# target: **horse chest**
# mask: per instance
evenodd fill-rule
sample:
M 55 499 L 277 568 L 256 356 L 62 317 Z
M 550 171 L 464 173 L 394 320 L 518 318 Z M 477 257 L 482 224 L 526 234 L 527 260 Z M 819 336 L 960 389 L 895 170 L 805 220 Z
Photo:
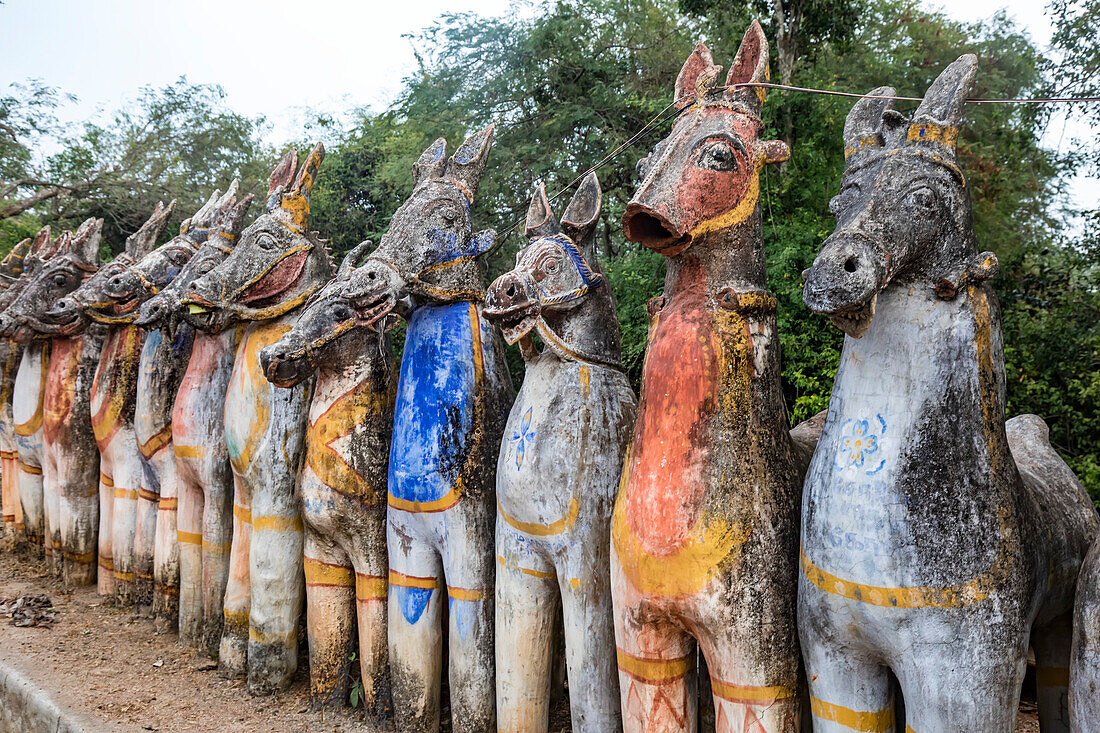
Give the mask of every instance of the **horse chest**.
M 78 396 L 80 361 L 83 344 L 81 338 L 53 339 L 45 385 L 43 401 L 43 438 L 48 445 L 68 442 Z M 89 408 L 86 401 L 83 408 Z
M 28 438 L 36 433 L 42 426 L 44 399 L 44 387 L 49 361 L 49 342 L 34 342 L 25 347 L 18 371 L 15 378 L 15 387 L 12 400 L 12 406 L 15 434 L 21 438 Z
M 236 339 L 232 330 L 217 334 L 195 333 L 190 357 L 176 396 L 171 420 L 174 449 L 178 455 L 189 454 L 200 458 L 201 446 L 216 444 L 224 445 L 224 407 L 227 385 L 233 369 Z
M 238 474 L 245 474 L 255 462 L 272 419 L 275 405 L 272 396 L 273 386 L 266 380 L 259 362 L 259 351 L 278 340 L 291 328 L 288 324 L 260 322 L 248 326 L 239 345 L 225 400 L 225 440 L 232 466 Z
M 487 395 L 486 363 L 491 357 L 487 352 L 489 332 L 474 304 L 463 302 L 438 306 L 425 304 L 414 311 L 407 330 L 397 396 L 389 469 L 389 505 L 410 511 L 440 511 L 454 505 L 461 499 L 472 472 L 471 457 L 477 453 L 475 442 L 487 439 L 484 429 Z
M 174 338 L 169 338 L 165 331 L 157 329 L 146 332 L 140 356 L 134 419 L 135 433 L 142 452 L 147 458 L 169 442 L 172 434 L 171 419 L 182 370 L 187 363 L 193 338 L 193 330 L 183 324 L 177 331 Z
M 497 496 L 502 518 L 521 529 L 554 527 L 562 531 L 573 527 L 583 504 L 594 502 L 609 506 L 616 483 L 604 480 L 621 469 L 622 443 L 633 415 L 633 396 L 621 374 L 606 368 L 544 356 L 529 368 L 505 427 L 497 467 Z
M 120 328 L 111 328 L 105 340 L 91 388 L 91 418 L 93 431 L 97 443 L 103 451 L 119 430 L 133 423 L 140 358 L 142 347 L 142 331 L 133 325 Z
M 11 436 L 12 422 L 12 399 L 17 371 L 21 360 L 22 348 L 19 344 L 6 339 L 0 346 L 0 428 L 7 436 Z

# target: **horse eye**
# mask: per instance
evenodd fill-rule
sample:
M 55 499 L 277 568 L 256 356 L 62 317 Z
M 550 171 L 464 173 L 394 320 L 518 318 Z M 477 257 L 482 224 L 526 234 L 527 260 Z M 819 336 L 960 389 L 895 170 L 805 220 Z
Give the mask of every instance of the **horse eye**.
M 63 286 L 67 284 L 68 278 L 63 274 L 60 273 L 53 276 L 52 281 L 57 286 Z
M 908 200 L 918 207 L 926 209 L 930 209 L 936 204 L 936 196 L 934 191 L 930 187 L 924 186 L 913 191 L 907 196 Z
M 257 245 L 261 248 L 267 250 L 273 249 L 276 243 L 273 237 L 267 234 L 261 234 L 257 239 Z
M 737 170 L 738 166 L 733 147 L 727 142 L 719 140 L 709 144 L 702 149 L 698 163 L 698 167 L 716 171 L 732 171 Z
M 346 305 L 342 303 L 339 303 L 334 305 L 331 312 L 334 318 L 338 321 L 346 321 L 354 316 L 354 312 Z
M 448 223 L 452 222 L 456 219 L 457 213 L 453 208 L 449 207 L 444 207 L 440 209 L 440 217 Z
M 558 260 L 552 258 L 545 261 L 543 268 L 546 272 L 552 274 L 558 271 Z

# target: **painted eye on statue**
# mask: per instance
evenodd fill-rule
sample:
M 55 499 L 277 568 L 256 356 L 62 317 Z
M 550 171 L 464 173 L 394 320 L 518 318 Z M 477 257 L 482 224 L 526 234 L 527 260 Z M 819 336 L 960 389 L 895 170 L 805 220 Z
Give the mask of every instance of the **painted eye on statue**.
M 698 167 L 719 172 L 728 172 L 737 170 L 739 166 L 736 157 L 734 146 L 726 140 L 716 140 L 706 144 L 700 151 L 697 164 Z
M 907 203 L 910 203 L 919 208 L 929 210 L 933 209 L 936 203 L 936 195 L 933 189 L 927 186 L 922 186 L 910 192 L 907 197 Z
M 275 238 L 268 234 L 262 234 L 257 237 L 257 244 L 261 249 L 268 250 L 274 249 L 276 245 Z
M 859 184 L 855 183 L 851 183 L 844 186 L 838 195 L 831 199 L 828 206 L 829 210 L 834 216 L 838 215 L 848 201 L 859 194 L 860 190 Z
M 67 285 L 68 281 L 68 277 L 63 273 L 59 273 L 52 276 L 51 281 L 55 286 L 60 287 Z
M 453 223 L 457 218 L 457 211 L 451 206 L 440 207 L 439 214 L 440 219 L 449 224 Z
M 542 269 L 548 274 L 552 275 L 557 273 L 559 265 L 557 258 L 549 258 L 543 262 Z

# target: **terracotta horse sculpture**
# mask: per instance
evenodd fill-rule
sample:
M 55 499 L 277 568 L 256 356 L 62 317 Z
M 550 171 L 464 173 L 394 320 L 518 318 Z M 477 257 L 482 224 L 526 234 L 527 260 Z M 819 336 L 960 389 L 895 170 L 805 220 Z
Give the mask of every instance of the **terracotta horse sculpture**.
M 33 548 L 49 549 L 52 559 L 52 549 L 44 546 L 46 520 L 42 481 L 43 450 L 42 435 L 43 406 L 46 370 L 48 366 L 50 340 L 36 339 L 21 345 L 22 353 L 15 377 L 12 400 L 13 430 L 17 446 L 18 490 L 28 544 Z M 1 313 L 5 312 L 27 285 L 36 278 L 47 258 L 71 238 L 71 232 L 62 233 L 55 241 L 50 238 L 51 231 L 48 224 L 37 233 L 31 251 L 27 256 L 23 276 L 0 296 Z M 8 337 L 13 333 L 14 323 L 0 315 L 0 334 L 11 343 L 20 343 Z
M 530 244 L 518 254 L 516 268 L 497 279 L 487 291 L 485 316 L 500 324 L 508 343 L 520 342 L 527 373 L 506 425 L 497 464 L 496 595 L 497 728 L 506 731 L 545 731 L 548 725 L 552 635 L 559 596 L 563 611 L 571 713 L 574 731 L 611 731 L 621 729 L 610 577 L 610 519 L 624 454 L 631 439 L 637 401 L 620 362 L 620 336 L 612 295 L 598 266 L 593 238 L 600 211 L 601 191 L 593 172 L 584 179 L 558 224 L 540 183 L 532 199 L 525 227 Z M 532 334 L 537 333 L 545 347 L 539 352 Z
M 493 546 L 495 467 L 504 421 L 514 393 L 498 336 L 482 316 L 484 286 L 477 258 L 493 246 L 495 231 L 472 233 L 471 208 L 493 139 L 491 126 L 469 137 L 448 160 L 445 139 L 436 140 L 413 166 L 414 193 L 395 213 L 379 246 L 352 275 L 344 291 L 357 313 L 357 322 L 370 326 L 396 311 L 408 319 L 398 387 L 388 473 L 389 616 L 388 627 L 395 719 L 399 730 L 433 732 L 439 728 L 442 649 L 441 618 L 445 591 L 449 610 L 449 689 L 454 730 L 473 731 L 494 730 Z
M 1014 731 L 1029 641 L 1038 665 L 1040 721 L 1043 730 L 1067 730 L 1065 686 L 1070 649 L 1070 618 L 1076 575 L 1098 523 L 1091 501 L 1050 446 L 1044 421 L 1030 414 L 1005 422 L 1005 384 L 999 306 L 987 280 L 996 273 L 996 257 L 977 248 L 967 185 L 955 151 L 965 104 L 978 65 L 975 55 L 963 55 L 932 83 L 910 122 L 890 108 L 887 100 L 865 99 L 852 109 L 845 126 L 846 167 L 840 195 L 830 204 L 839 222 L 806 275 L 804 300 L 813 311 L 825 314 L 847 333 L 824 430 L 806 479 L 803 499 L 799 623 L 816 730 L 894 730 L 891 672 L 904 695 L 906 730 Z
M 250 194 L 238 202 L 236 181 L 220 199 L 216 191 L 204 207 L 181 226 L 181 236 L 195 249 L 173 278 L 141 306 L 137 324 L 147 329 L 148 370 L 151 388 L 148 431 L 139 419 L 139 437 L 159 475 L 161 490 L 155 569 L 164 598 L 157 622 L 162 629 L 171 625 L 171 597 L 178 573 L 178 626 L 181 642 L 216 656 L 223 632 L 223 606 L 228 579 L 232 532 L 233 481 L 224 429 L 224 404 L 240 333 L 235 327 L 212 332 L 197 331 L 184 318 L 187 309 L 179 302 L 186 286 L 224 261 L 236 242 L 252 199 Z M 190 347 L 175 394 L 171 393 L 171 379 L 156 366 L 163 352 L 181 353 L 188 343 Z M 165 424 L 170 426 L 170 446 L 158 448 Z
M 43 463 L 42 469 L 47 548 L 51 550 L 53 567 L 68 585 L 84 585 L 96 582 L 99 456 L 92 430 L 91 398 L 92 384 L 103 342 L 102 327 L 95 326 L 74 337 L 46 316 L 55 303 L 76 289 L 98 270 L 102 220 L 89 219 L 70 237 L 66 237 L 4 313 L 2 331 L 25 343 L 33 339 L 51 338 L 51 347 L 42 402 Z
M 279 389 L 267 381 L 259 364 L 259 351 L 284 336 L 300 314 L 299 307 L 336 273 L 325 243 L 308 228 L 309 198 L 325 150 L 319 143 L 299 166 L 295 149 L 287 153 L 271 174 L 265 213 L 243 232 L 240 241 L 222 263 L 187 286 L 182 302 L 189 307 L 189 318 L 199 328 L 217 332 L 233 321 L 246 322 L 225 401 L 225 436 L 235 480 L 234 532 L 224 610 L 225 623 L 218 661 L 224 675 L 248 671 L 248 688 L 255 694 L 267 694 L 289 686 L 297 665 L 297 628 L 302 598 L 303 528 L 295 491 L 297 471 L 305 448 L 306 422 L 312 379 L 290 389 Z
M 19 475 L 17 446 L 12 406 L 15 381 L 23 350 L 23 346 L 9 339 L 0 339 L 0 500 L 3 510 L 3 541 L 10 548 L 24 536 L 24 523 L 18 483 Z M 20 279 L 24 272 L 24 263 L 34 244 L 40 244 L 37 237 L 24 239 L 13 247 L 0 263 L 0 311 L 13 300 L 21 286 Z M 48 227 L 44 233 L 48 239 Z
M 799 654 L 794 609 L 800 466 L 788 429 L 781 389 L 775 297 L 766 290 L 758 178 L 763 165 L 788 158 L 784 142 L 760 140 L 763 88 L 736 85 L 767 81 L 768 43 L 756 21 L 746 33 L 722 88 L 708 48 L 700 42 L 685 64 L 675 84 L 676 99 L 691 102 L 675 121 L 671 134 L 638 166 L 643 181 L 623 213 L 625 236 L 668 257 L 665 292 L 650 305 L 651 319 L 638 418 L 612 520 L 612 581 L 624 726 L 625 730 L 695 730 L 696 704 L 692 674 L 697 641 L 709 668 L 718 731 L 749 730 L 785 731 L 798 729 Z
M 315 706 L 341 706 L 348 700 L 349 666 L 357 649 L 360 663 L 364 709 L 370 722 L 380 725 L 392 717 L 386 617 L 387 579 L 386 520 L 386 485 L 397 376 L 392 349 L 383 329 L 356 328 L 356 314 L 342 291 L 365 245 L 347 255 L 336 277 L 308 305 L 291 331 L 260 353 L 260 362 L 269 381 L 281 387 L 294 387 L 316 371 L 316 383 L 309 411 L 305 461 L 299 477 L 298 491 L 305 528 L 304 558 L 310 662 L 311 692 Z
M 101 268 L 72 293 L 56 302 L 45 315 L 66 337 L 77 338 L 92 322 L 103 324 L 107 330 L 91 390 L 92 427 L 100 456 L 99 483 L 99 552 L 101 565 L 111 563 L 111 572 L 100 573 L 98 586 L 101 594 L 114 595 L 120 604 L 152 606 L 152 535 L 142 541 L 137 530 L 148 523 L 139 521 L 139 516 L 151 516 L 154 521 L 148 532 L 154 531 L 158 495 L 143 488 L 144 463 L 135 434 L 134 418 L 140 357 L 144 333 L 135 325 L 130 312 L 118 313 L 115 300 L 105 296 L 104 290 L 153 249 L 174 207 L 158 204 L 148 221 L 127 239 L 123 252 Z M 145 577 L 136 574 L 135 546 L 143 544 L 150 549 L 150 559 Z

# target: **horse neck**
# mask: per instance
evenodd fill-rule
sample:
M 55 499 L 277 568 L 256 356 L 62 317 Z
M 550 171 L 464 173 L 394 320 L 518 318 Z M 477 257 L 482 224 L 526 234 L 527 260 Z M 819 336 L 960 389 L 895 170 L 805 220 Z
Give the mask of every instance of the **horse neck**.
M 545 346 L 562 359 L 613 366 L 621 366 L 621 350 L 619 326 L 609 285 L 605 282 L 584 296 L 579 304 L 568 310 L 544 311 L 542 315 L 543 327 L 551 330 L 549 335 L 540 329 Z
M 714 300 L 726 287 L 738 292 L 766 290 L 766 275 L 760 210 L 758 205 L 746 221 L 737 225 L 703 235 L 681 254 L 668 258 L 664 296 L 670 300 L 697 285 L 692 278 L 684 278 L 682 270 L 686 267 L 700 269 L 705 275 L 705 294 L 708 300 Z

